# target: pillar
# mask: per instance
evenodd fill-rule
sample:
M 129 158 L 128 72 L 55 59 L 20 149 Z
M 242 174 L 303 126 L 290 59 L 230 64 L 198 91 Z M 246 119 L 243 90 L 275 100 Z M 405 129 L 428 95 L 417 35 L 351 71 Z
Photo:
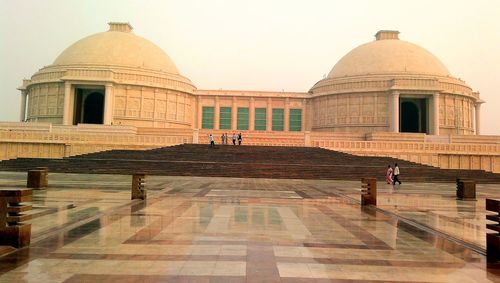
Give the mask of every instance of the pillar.
M 272 98 L 268 98 L 267 102 L 266 115 L 266 130 L 268 131 L 272 131 Z
M 198 96 L 197 99 L 197 115 L 196 124 L 195 128 L 200 129 L 202 128 L 202 100 L 200 96 Z
M 105 92 L 104 111 L 104 115 L 103 124 L 106 125 L 111 125 L 113 121 L 113 85 L 110 83 L 105 85 Z
M 439 93 L 434 93 L 433 96 L 433 127 L 432 134 L 435 135 L 439 135 L 439 122 L 440 124 L 439 109 L 440 106 L 439 101 L 439 97 L 440 97 Z
M 237 101 L 236 97 L 233 97 L 232 102 L 231 119 L 231 129 L 233 130 L 237 130 Z
M 287 98 L 285 99 L 284 114 L 284 131 L 289 131 L 289 124 L 290 118 L 289 120 L 290 112 L 290 102 L 289 98 Z
M 220 100 L 218 96 L 215 96 L 214 111 L 214 130 L 219 130 L 220 128 Z
M 392 132 L 394 132 L 398 133 L 399 131 L 399 92 L 394 91 L 396 92 L 392 92 L 391 97 L 391 117 L 390 128 Z
M 250 131 L 254 131 L 255 125 L 254 126 L 255 118 L 255 101 L 254 97 L 252 97 L 250 98 L 249 109 L 249 129 Z
M 23 122 L 25 121 L 26 117 L 26 106 L 27 96 L 27 92 L 26 90 L 22 90 L 21 93 L 20 117 L 20 121 Z
M 307 115 L 306 117 L 307 111 L 306 113 L 307 105 L 307 99 L 303 99 L 303 103 L 302 101 L 303 106 L 302 106 L 301 129 L 302 131 L 306 131 L 306 125 Z
M 484 102 L 480 101 L 476 101 L 475 106 L 475 129 L 476 135 L 480 135 L 480 110 L 481 104 Z
M 71 83 L 67 82 L 65 82 L 64 95 L 63 114 L 63 124 L 66 125 L 71 125 L 72 123 L 70 115 L 71 109 L 70 110 L 71 102 L 70 104 L 71 96 Z

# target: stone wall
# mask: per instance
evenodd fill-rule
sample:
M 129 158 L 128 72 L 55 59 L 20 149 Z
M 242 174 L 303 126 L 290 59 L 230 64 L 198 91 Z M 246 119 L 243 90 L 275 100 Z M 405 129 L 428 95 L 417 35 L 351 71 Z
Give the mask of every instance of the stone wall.
M 312 123 L 312 130 L 317 131 L 342 132 L 362 132 L 385 131 L 389 131 L 388 116 L 388 107 L 389 103 L 387 94 L 383 92 L 375 92 L 363 94 L 344 94 L 319 96 L 312 99 L 312 109 L 313 114 Z
M 221 133 L 227 133 L 231 144 L 231 133 L 243 133 L 243 145 L 293 146 L 313 146 L 365 156 L 388 156 L 443 168 L 480 169 L 500 173 L 500 136 L 484 136 L 456 135 L 440 136 L 436 139 L 424 134 L 413 134 L 381 132 L 368 134 L 354 133 L 310 132 L 311 131 L 297 132 L 247 131 L 182 129 L 138 128 L 127 126 L 115 126 L 93 125 L 65 126 L 42 123 L 0 123 L 0 160 L 22 157 L 40 157 L 59 158 L 112 149 L 148 149 L 187 143 L 196 143 L 209 144 L 209 133 L 213 134 L 216 144 L 221 144 Z
M 137 127 L 176 128 L 192 128 L 194 115 L 194 99 L 192 95 L 178 91 L 159 88 L 121 85 L 115 85 L 114 90 L 114 108 L 113 123 L 120 125 L 129 125 Z
M 57 124 L 61 124 L 63 116 L 64 92 L 64 83 L 51 82 L 42 84 L 35 85 L 29 89 L 28 96 L 27 116 L 25 120 L 30 121 L 45 122 Z

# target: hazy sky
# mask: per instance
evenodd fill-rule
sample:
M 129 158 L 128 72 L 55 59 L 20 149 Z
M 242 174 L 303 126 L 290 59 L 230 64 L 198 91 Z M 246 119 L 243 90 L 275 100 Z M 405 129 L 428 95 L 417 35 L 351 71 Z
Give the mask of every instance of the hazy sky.
M 373 40 L 376 32 L 381 29 L 400 30 L 400 38 L 420 45 L 432 52 L 447 66 L 451 74 L 464 80 L 486 101 L 482 108 L 482 134 L 500 134 L 500 0 L 410 1 L 368 0 L 364 1 L 302 0 L 203 1 L 185 0 L 174 1 L 48 0 L 41 1 L 0 0 L 0 120 L 18 120 L 20 93 L 16 89 L 24 78 L 28 78 L 39 69 L 50 64 L 69 45 L 86 36 L 107 30 L 109 21 L 130 21 L 136 34 L 153 41 L 168 53 L 182 74 L 190 79 L 199 89 L 221 89 L 307 91 L 330 70 L 339 59 L 356 46 Z

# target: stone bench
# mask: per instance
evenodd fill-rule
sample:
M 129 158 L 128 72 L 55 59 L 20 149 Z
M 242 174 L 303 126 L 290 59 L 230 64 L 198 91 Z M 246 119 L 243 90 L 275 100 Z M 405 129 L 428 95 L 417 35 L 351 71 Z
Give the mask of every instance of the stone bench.
M 486 211 L 493 212 L 495 214 L 486 214 L 486 219 L 496 223 L 490 224 L 486 224 L 486 228 L 495 231 L 495 233 L 486 233 L 487 245 L 487 262 L 496 262 L 500 261 L 500 201 L 492 199 L 486 199 Z
M 0 189 L 0 245 L 8 245 L 17 248 L 23 247 L 30 244 L 31 232 L 31 224 L 26 224 L 22 222 L 32 219 L 31 216 L 24 213 L 32 209 L 32 205 L 21 204 L 32 200 L 32 189 Z

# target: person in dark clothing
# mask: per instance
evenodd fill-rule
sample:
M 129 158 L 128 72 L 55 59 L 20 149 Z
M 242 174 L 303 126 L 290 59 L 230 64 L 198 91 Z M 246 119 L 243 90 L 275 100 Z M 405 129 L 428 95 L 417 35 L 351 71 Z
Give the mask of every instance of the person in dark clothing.
M 238 135 L 238 145 L 241 145 L 242 141 L 242 135 L 240 132 Z

